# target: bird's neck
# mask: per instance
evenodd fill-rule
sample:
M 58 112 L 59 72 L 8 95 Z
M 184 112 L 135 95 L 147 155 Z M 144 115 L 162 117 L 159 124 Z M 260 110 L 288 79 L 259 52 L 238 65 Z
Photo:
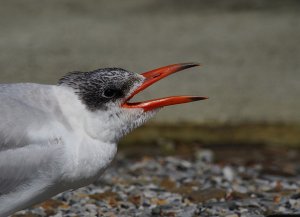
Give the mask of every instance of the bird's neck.
M 114 144 L 118 142 L 121 138 L 133 130 L 141 125 L 147 120 L 154 115 L 149 112 L 146 116 L 142 109 L 128 109 L 125 113 L 121 108 L 115 107 L 109 110 L 90 111 L 86 107 L 74 92 L 72 88 L 60 86 L 57 86 L 55 91 L 59 92 L 56 95 L 62 111 L 68 122 L 71 127 L 71 130 L 79 132 L 79 133 L 88 135 L 92 139 L 100 141 L 98 142 Z

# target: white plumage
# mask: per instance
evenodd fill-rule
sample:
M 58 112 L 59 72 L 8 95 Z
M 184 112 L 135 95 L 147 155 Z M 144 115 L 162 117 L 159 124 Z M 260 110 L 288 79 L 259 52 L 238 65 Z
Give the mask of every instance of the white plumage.
M 86 110 L 84 106 L 70 88 L 55 86 L 31 84 L 0 85 L 0 142 L 0 216 L 6 216 L 13 212 L 26 207 L 55 195 L 70 188 L 77 188 L 88 184 L 101 173 L 104 168 L 110 163 L 116 152 L 116 143 L 103 142 L 97 138 L 93 138 L 91 134 L 87 129 L 92 128 L 93 123 L 85 123 L 94 119 L 93 114 Z

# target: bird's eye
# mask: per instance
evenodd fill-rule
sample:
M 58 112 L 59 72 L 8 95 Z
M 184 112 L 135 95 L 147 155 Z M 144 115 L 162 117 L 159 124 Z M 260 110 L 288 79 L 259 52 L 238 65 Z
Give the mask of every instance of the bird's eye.
M 117 95 L 118 91 L 119 90 L 113 89 L 106 89 L 103 94 L 104 97 L 108 98 L 112 98 Z

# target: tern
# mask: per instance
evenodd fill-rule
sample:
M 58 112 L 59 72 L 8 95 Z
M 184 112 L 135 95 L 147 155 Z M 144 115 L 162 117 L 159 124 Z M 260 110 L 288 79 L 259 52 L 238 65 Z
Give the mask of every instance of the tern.
M 38 203 L 67 190 L 80 188 L 89 184 L 96 180 L 110 164 L 116 154 L 117 148 L 117 143 L 123 136 L 144 123 L 158 112 L 160 108 L 171 105 L 207 99 L 207 97 L 195 96 L 174 96 L 140 102 L 129 102 L 134 96 L 156 82 L 178 71 L 200 65 L 195 63 L 184 63 L 166 66 L 141 74 L 135 73 L 119 68 L 104 68 L 86 72 L 71 72 L 60 79 L 57 85 L 47 85 L 30 83 L 0 84 L 0 217 L 7 216 Z

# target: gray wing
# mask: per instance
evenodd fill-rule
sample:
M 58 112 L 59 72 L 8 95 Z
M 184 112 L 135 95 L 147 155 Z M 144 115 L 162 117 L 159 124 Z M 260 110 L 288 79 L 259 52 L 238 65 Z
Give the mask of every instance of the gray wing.
M 47 124 L 51 119 L 59 120 L 59 117 L 62 117 L 57 101 L 51 90 L 53 86 L 48 85 L 30 84 L 1 84 L 0 89 L 0 151 L 25 146 L 34 142 L 32 137 L 29 133 L 29 131 L 34 132 Z
M 51 146 L 51 142 L 54 138 L 49 139 L 47 136 L 34 135 L 35 130 L 37 133 L 42 129 L 47 127 L 47 123 L 55 117 L 63 116 L 60 112 L 58 104 L 52 91 L 52 86 L 47 85 L 29 84 L 2 84 L 0 87 L 0 171 L 0 197 L 21 187 L 27 184 L 32 179 L 38 176 L 40 170 L 47 170 L 51 165 L 52 159 L 55 153 L 51 153 L 57 151 L 57 147 Z

